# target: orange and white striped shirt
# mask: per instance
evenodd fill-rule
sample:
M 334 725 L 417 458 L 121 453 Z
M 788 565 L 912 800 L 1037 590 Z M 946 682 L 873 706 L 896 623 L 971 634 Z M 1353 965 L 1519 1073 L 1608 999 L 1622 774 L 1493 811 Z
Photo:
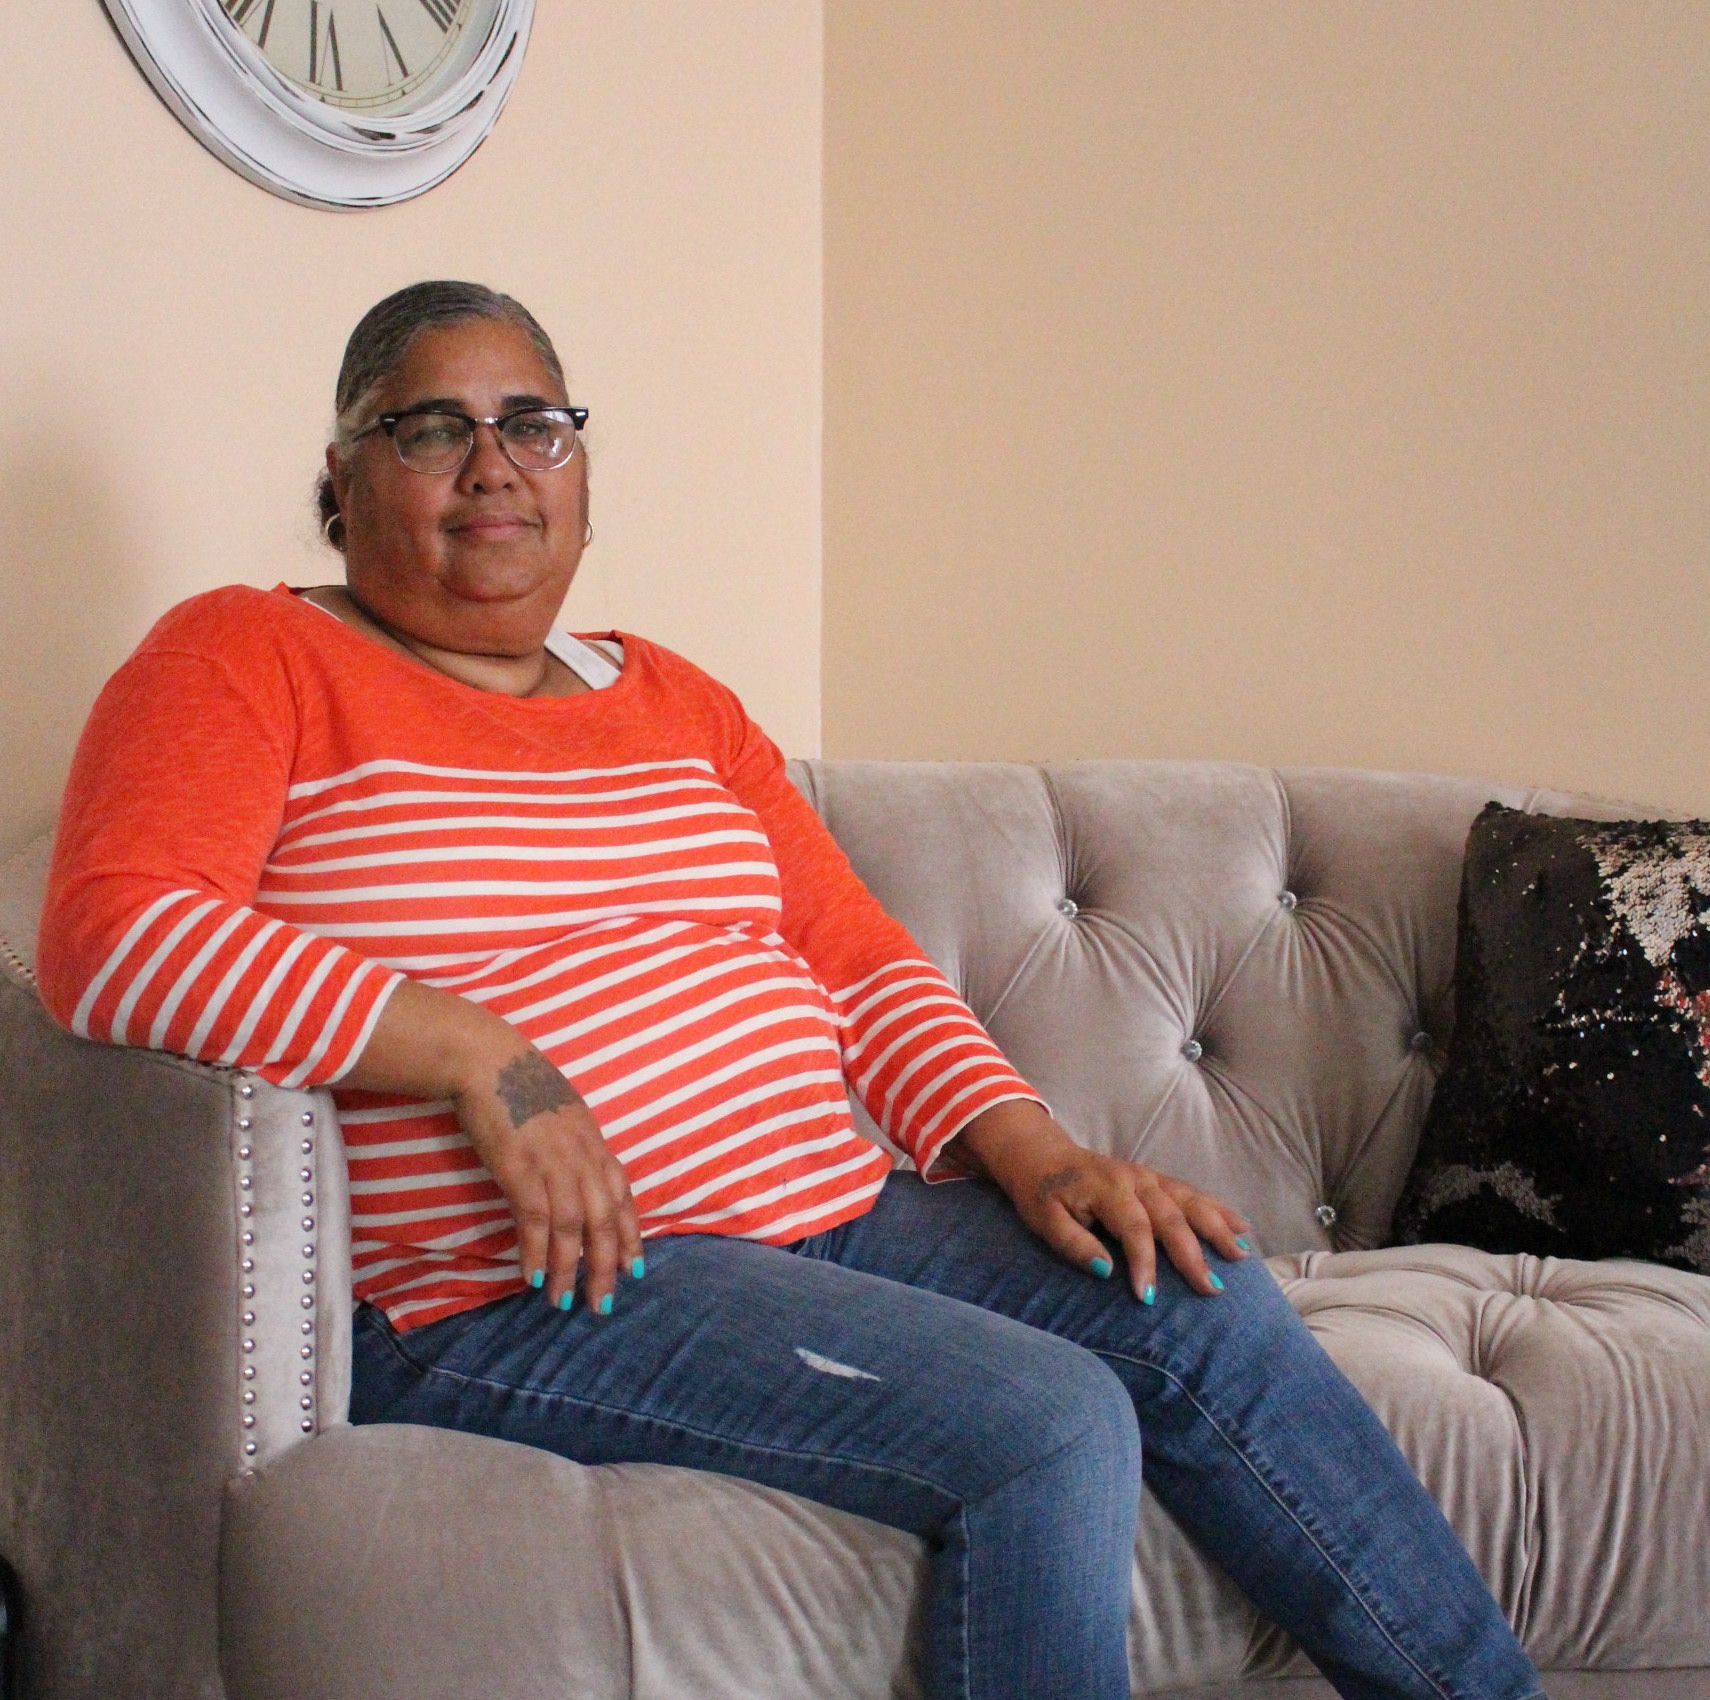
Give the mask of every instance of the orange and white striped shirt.
M 404 974 L 483 1004 L 514 1024 L 575 1083 L 627 1173 L 646 1235 L 711 1231 L 784 1244 L 863 1214 L 883 1184 L 892 1159 L 853 1130 L 846 1087 L 923 1171 L 967 1120 L 1002 1099 L 1034 1097 L 944 978 L 864 888 L 733 694 L 672 652 L 626 634 L 621 675 L 607 688 L 565 698 L 516 699 L 468 688 L 382 649 L 283 589 L 214 591 L 170 611 L 103 691 L 83 735 L 65 799 L 40 947 L 41 990 L 55 1016 L 79 1035 L 183 1053 L 294 1086 L 336 1083 L 358 1057 L 393 988 Z M 514 1229 L 505 1201 L 445 1104 L 337 1089 L 349 1161 L 356 1290 L 405 1330 L 522 1289 Z

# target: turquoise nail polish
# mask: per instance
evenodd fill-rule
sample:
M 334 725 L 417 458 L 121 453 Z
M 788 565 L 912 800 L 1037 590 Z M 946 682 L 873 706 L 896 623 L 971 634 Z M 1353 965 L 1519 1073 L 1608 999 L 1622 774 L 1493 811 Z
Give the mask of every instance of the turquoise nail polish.
M 1101 1279 L 1109 1278 L 1112 1273 L 1113 1267 L 1110 1261 L 1102 1257 L 1094 1257 L 1089 1264 L 1090 1273 Z
M 1148 1306 L 1154 1306 L 1156 1298 L 1156 1286 L 1148 1284 L 1142 1295 L 1142 1303 Z
M 1213 1289 L 1220 1292 L 1224 1290 L 1224 1282 L 1215 1272 L 1211 1272 L 1209 1276 L 1210 1283 Z
M 599 1312 L 603 1317 L 612 1314 L 613 1304 L 612 1295 L 608 1294 L 601 1299 L 598 1308 Z
M 637 1257 L 632 1261 L 631 1268 L 632 1279 L 640 1280 L 645 1276 L 646 1272 L 645 1258 Z
M 536 1269 L 529 1278 L 530 1286 L 537 1291 L 544 1286 L 545 1271 Z
M 1235 1244 L 1244 1252 L 1249 1252 L 1253 1249 L 1247 1238 L 1238 1236 L 1235 1240 Z
M 561 1296 L 558 1302 L 560 1310 L 567 1312 L 572 1309 L 574 1302 L 574 1295 L 572 1291 L 566 1291 Z

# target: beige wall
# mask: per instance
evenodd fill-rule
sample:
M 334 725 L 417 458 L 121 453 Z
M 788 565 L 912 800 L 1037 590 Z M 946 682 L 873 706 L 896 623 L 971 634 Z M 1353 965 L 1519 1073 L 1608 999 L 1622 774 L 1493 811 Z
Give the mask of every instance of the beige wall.
M 826 728 L 827 753 L 919 757 L 1175 756 L 1375 765 L 1534 779 L 1710 813 L 1710 160 L 1710 9 L 1698 0 L 1179 1 L 827 0 Z
M 203 151 L 149 92 L 93 0 L 6 0 L 6 53 L 0 57 L 0 768 L 0 852 L 46 824 L 81 719 L 101 680 L 171 602 L 221 582 L 319 582 L 337 574 L 315 540 L 308 506 L 341 345 L 357 315 L 384 291 L 426 275 L 472 276 L 520 294 L 558 337 L 577 397 L 591 406 L 596 540 L 567 608 L 568 624 L 636 628 L 683 650 L 730 681 L 791 752 L 812 752 L 818 742 L 821 82 L 820 6 L 795 0 L 542 1 L 524 75 L 497 132 L 458 176 L 423 199 L 380 213 L 309 212 L 250 187 Z M 103 403 L 98 423 L 79 427 L 79 406 Z

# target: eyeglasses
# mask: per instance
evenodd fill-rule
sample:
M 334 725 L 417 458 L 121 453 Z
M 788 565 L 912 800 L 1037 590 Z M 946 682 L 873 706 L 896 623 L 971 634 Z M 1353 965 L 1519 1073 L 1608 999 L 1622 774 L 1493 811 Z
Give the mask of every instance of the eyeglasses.
M 380 429 L 386 433 L 400 461 L 409 469 L 426 474 L 444 475 L 459 471 L 471 456 L 479 426 L 493 426 L 502 451 L 513 465 L 523 472 L 549 471 L 565 466 L 573 456 L 590 411 L 582 407 L 523 408 L 498 416 L 477 419 L 461 412 L 439 409 L 421 409 L 383 414 L 351 440 L 356 442 Z

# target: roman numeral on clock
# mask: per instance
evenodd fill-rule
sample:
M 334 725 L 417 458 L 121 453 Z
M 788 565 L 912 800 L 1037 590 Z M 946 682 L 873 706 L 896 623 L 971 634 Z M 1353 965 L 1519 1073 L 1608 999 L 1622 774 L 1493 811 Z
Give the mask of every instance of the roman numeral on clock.
M 448 30 L 455 20 L 462 0 L 420 0 L 421 4 L 443 32 Z
M 321 48 L 320 15 L 322 8 L 318 0 L 310 0 L 309 83 L 325 82 L 329 69 L 336 89 L 343 93 L 342 65 L 336 29 L 336 18 L 332 12 L 330 0 L 327 5 L 327 22 L 324 53 Z
M 377 5 L 376 12 L 383 39 L 383 55 L 387 56 L 397 64 L 400 75 L 407 79 L 410 73 L 396 42 L 383 10 Z
M 336 30 L 336 18 L 329 14 L 327 37 L 327 49 L 331 59 L 336 89 L 341 93 L 344 89 L 341 58 Z
M 223 0 L 227 12 L 233 23 L 241 29 L 261 0 Z M 258 41 L 258 45 L 265 49 L 270 31 L 276 0 L 266 0 Z

